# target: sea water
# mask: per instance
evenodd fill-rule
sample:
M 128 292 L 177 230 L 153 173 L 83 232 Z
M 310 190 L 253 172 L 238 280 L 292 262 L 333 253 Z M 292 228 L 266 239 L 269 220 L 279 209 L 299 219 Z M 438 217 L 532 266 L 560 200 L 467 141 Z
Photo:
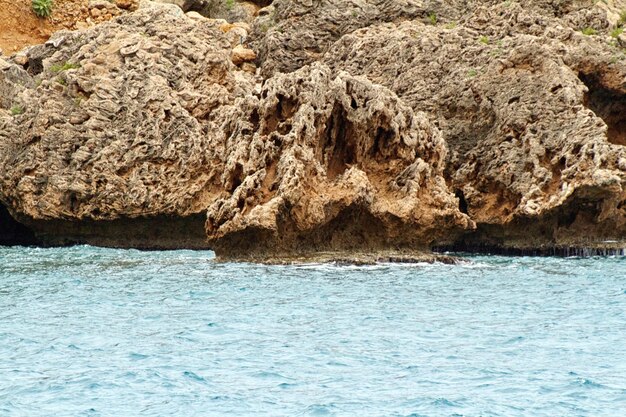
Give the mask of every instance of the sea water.
M 146 252 L 83 247 L 44 249 L 0 247 L 0 416 L 531 416 L 626 416 L 626 258 L 539 258 L 471 257 L 461 265 L 438 264 L 358 266 L 312 265 L 291 266 L 215 263 L 211 252 Z

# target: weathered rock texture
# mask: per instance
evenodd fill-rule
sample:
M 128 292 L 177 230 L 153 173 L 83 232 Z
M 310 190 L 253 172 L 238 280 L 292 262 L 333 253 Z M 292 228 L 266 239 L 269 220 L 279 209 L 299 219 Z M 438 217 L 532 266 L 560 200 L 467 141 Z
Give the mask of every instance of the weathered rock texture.
M 478 233 L 470 236 L 468 245 L 527 247 L 582 245 L 599 240 L 622 239 L 626 236 L 626 153 L 624 148 L 626 127 L 626 67 L 620 50 L 564 26 L 561 21 L 531 12 L 514 3 L 479 8 L 460 26 L 427 26 L 418 22 L 382 25 L 361 30 L 345 36 L 330 49 L 323 60 L 334 68 L 366 76 L 372 81 L 389 87 L 416 110 L 425 111 L 436 119 L 451 150 L 446 171 L 449 181 L 467 206 L 468 213 L 479 225 Z
M 255 21 L 253 45 L 259 50 L 264 76 L 270 76 L 277 72 L 290 72 L 312 62 L 321 59 L 322 55 L 339 37 L 360 28 L 383 22 L 426 17 L 428 13 L 428 6 L 419 0 L 354 0 L 337 2 L 332 0 L 277 0 L 272 3 L 272 7 Z
M 110 221 L 126 218 L 165 217 L 191 218 L 204 212 L 211 175 L 211 139 L 206 133 L 206 124 L 213 110 L 252 89 L 251 81 L 230 62 L 230 45 L 217 27 L 189 19 L 177 8 L 173 6 L 142 10 L 88 31 L 60 34 L 46 45 L 49 56 L 39 53 L 43 72 L 37 75 L 39 85 L 13 97 L 12 105 L 24 110 L 16 115 L 4 114 L 0 122 L 0 157 L 3 168 L 1 180 L 2 199 L 20 219 L 38 228 L 45 228 L 45 221 L 62 220 L 66 222 L 91 220 Z M 198 242 L 191 246 L 206 246 L 204 232 L 197 231 Z M 141 246 L 167 246 L 147 238 Z M 173 232 L 166 227 L 161 227 L 164 237 Z M 56 231 L 63 236 L 63 227 L 56 227 Z M 123 245 L 123 236 L 117 235 L 118 242 Z M 71 231 L 72 240 L 81 240 Z M 203 228 L 203 220 L 196 225 Z
M 268 5 L 270 1 L 261 0 L 251 1 L 225 0 L 153 0 L 159 3 L 170 4 L 176 5 L 186 12 L 196 12 L 205 17 L 215 19 L 223 19 L 229 22 L 241 22 L 252 23 L 260 8 Z
M 448 190 L 442 177 L 446 148 L 438 130 L 431 125 L 423 114 L 414 112 L 389 91 L 366 80 L 342 74 L 333 79 L 325 66 L 315 65 L 288 75 L 277 76 L 265 83 L 259 95 L 247 97 L 225 111 L 224 123 L 214 130 L 224 132 L 224 142 L 215 143 L 217 154 L 224 157 L 225 164 L 220 185 L 229 193 L 213 203 L 208 210 L 207 232 L 216 249 L 231 253 L 239 250 L 249 253 L 261 250 L 284 252 L 313 250 L 382 249 L 390 247 L 424 249 L 438 239 L 450 240 L 461 231 L 473 226 L 467 217 L 459 212 L 456 199 Z
M 79 242 L 148 248 L 213 247 L 221 256 L 242 257 L 327 251 L 400 249 L 424 250 L 437 241 L 451 242 L 474 223 L 458 210 L 458 201 L 446 185 L 443 175 L 447 149 L 438 129 L 386 88 L 344 73 L 333 75 L 327 66 L 316 64 L 257 85 L 253 76 L 232 64 L 232 46 L 215 21 L 188 18 L 175 6 L 155 6 L 132 13 L 84 32 L 62 33 L 31 53 L 26 65 L 34 79 L 15 65 L 6 64 L 0 88 L 12 92 L 11 103 L 3 103 L 3 108 L 20 108 L 20 112 L 0 111 L 0 200 L 18 220 L 29 226 L 45 243 L 58 244 Z M 28 80 L 15 86 L 12 73 Z
M 495 0 L 480 0 L 474 1 L 460 0 L 275 0 L 270 9 L 255 21 L 253 43 L 258 50 L 262 61 L 262 69 L 265 76 L 270 76 L 276 72 L 289 72 L 322 58 L 335 41 L 359 28 L 374 27 L 382 23 L 398 23 L 404 21 L 420 22 L 433 25 L 456 24 L 465 20 L 477 10 L 486 10 L 496 8 L 507 8 L 518 3 Z M 565 25 L 581 29 L 591 27 L 599 29 L 608 27 L 605 10 L 592 6 L 596 3 L 592 0 L 536 0 L 523 3 L 524 9 L 538 12 L 539 23 L 549 17 L 556 16 L 560 17 Z M 496 21 L 486 21 L 485 24 L 501 24 L 505 22 L 504 18 L 496 15 Z M 525 23 L 532 26 L 535 22 L 529 21 Z

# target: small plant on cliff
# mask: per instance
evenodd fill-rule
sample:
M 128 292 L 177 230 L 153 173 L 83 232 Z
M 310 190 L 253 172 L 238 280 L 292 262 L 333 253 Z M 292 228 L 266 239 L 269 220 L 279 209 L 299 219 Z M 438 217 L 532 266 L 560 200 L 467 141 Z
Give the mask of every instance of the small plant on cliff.
M 616 38 L 617 38 L 624 32 L 624 28 L 620 26 L 621 27 L 617 27 L 611 31 L 611 37 Z
M 581 31 L 583 34 L 588 36 L 595 35 L 597 34 L 597 30 L 593 28 L 589 27 L 585 27 L 587 28 L 583 28 Z
M 438 18 L 436 14 L 437 13 L 431 12 L 428 16 L 428 20 L 430 24 L 435 25 L 438 23 Z
M 611 57 L 610 62 L 611 64 L 615 64 L 622 61 L 626 60 L 626 55 L 624 55 L 623 53 L 620 55 L 615 55 Z
M 32 9 L 35 14 L 39 17 L 43 18 L 51 16 L 52 11 L 52 0 L 32 0 Z
M 226 0 L 225 3 L 226 9 L 228 10 L 232 10 L 235 5 L 235 0 Z
M 80 65 L 67 62 L 66 62 L 62 64 L 55 64 L 51 66 L 50 67 L 50 71 L 56 73 L 64 71 L 71 69 L 76 69 L 80 68 Z
M 11 107 L 10 111 L 13 116 L 18 115 L 23 113 L 24 111 L 22 107 L 18 105 L 15 105 Z

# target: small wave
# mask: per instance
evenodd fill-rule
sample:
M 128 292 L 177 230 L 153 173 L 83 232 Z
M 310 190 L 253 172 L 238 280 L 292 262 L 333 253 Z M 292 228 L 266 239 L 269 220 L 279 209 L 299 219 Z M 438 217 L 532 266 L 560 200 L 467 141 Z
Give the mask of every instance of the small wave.
M 206 381 L 206 379 L 198 375 L 193 372 L 189 371 L 184 371 L 183 374 L 185 377 L 196 381 L 205 383 Z
M 431 403 L 434 405 L 440 407 L 456 407 L 460 406 L 456 403 L 445 398 L 441 397 L 442 398 L 438 398 Z
M 307 407 L 305 411 L 300 415 L 319 416 L 323 416 L 334 415 L 333 409 L 336 407 L 333 404 L 329 405 L 315 404 Z
M 142 360 L 147 358 L 150 356 L 146 355 L 137 353 L 131 353 L 129 356 L 131 360 Z
M 513 344 L 518 343 L 526 339 L 522 336 L 518 336 L 510 339 L 505 342 L 507 344 Z
M 284 376 L 278 373 L 266 371 L 261 371 L 256 373 L 252 376 L 259 378 L 270 379 L 291 379 Z
M 591 380 L 586 378 L 577 378 L 576 383 L 578 385 L 588 388 L 605 388 L 605 386 L 604 385 Z
M 326 365 L 333 366 L 344 367 L 348 367 L 349 365 L 345 363 L 337 361 L 330 361 L 326 363 L 328 364 Z

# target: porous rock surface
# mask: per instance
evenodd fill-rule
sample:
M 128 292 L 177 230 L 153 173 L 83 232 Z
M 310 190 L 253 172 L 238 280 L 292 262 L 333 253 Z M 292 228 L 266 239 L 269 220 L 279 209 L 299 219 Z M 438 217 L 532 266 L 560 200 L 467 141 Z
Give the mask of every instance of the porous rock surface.
M 231 47 L 217 26 L 188 19 L 177 6 L 160 6 L 140 10 L 84 32 L 59 33 L 35 55 L 42 64 L 41 73 L 35 75 L 38 87 L 26 88 L 12 98 L 12 105 L 24 110 L 17 114 L 3 113 L 0 120 L 1 199 L 19 219 L 46 234 L 53 244 L 63 240 L 124 245 L 147 247 L 207 246 L 203 228 L 210 171 L 205 168 L 212 166 L 211 139 L 204 131 L 214 109 L 246 94 L 254 86 L 250 76 L 236 69 L 230 61 Z M 139 219 L 153 216 L 159 218 L 167 216 L 193 220 L 194 230 L 183 233 L 195 237 L 183 240 L 184 244 L 167 241 L 173 231 L 166 220 L 159 220 L 157 237 L 145 233 L 146 223 L 137 221 L 139 229 L 133 239 L 123 237 L 125 230 L 132 236 L 131 225 L 113 233 L 119 222 L 107 224 L 113 236 L 99 236 L 108 232 L 93 231 L 75 222 L 112 221 L 124 218 Z M 85 233 L 94 237 L 84 238 Z
M 15 64 L 3 63 L 0 90 L 12 92 L 0 115 L 0 199 L 14 217 L 49 244 L 83 243 L 150 248 L 187 247 L 211 247 L 221 256 L 242 258 L 322 251 L 397 249 L 424 250 L 437 240 L 450 241 L 474 224 L 459 208 L 442 175 L 447 149 L 438 129 L 421 112 L 415 112 L 388 89 L 347 73 L 332 74 L 327 66 L 315 64 L 259 84 L 252 74 L 238 69 L 231 61 L 232 46 L 216 22 L 189 18 L 175 6 L 149 6 L 83 32 L 60 33 L 31 54 L 30 75 Z M 15 77 L 27 80 L 16 84 Z
M 215 248 L 230 253 L 240 250 L 250 253 L 261 250 L 287 253 L 304 251 L 382 249 L 390 247 L 424 249 L 439 239 L 449 240 L 474 224 L 458 210 L 457 201 L 448 189 L 442 175 L 447 150 L 439 132 L 422 113 L 415 113 L 391 92 L 366 80 L 341 73 L 334 79 L 326 66 L 315 64 L 287 75 L 279 75 L 267 81 L 259 94 L 247 97 L 222 110 L 227 113 L 221 126 L 215 126 L 215 130 L 224 132 L 224 141 L 217 142 L 217 153 L 226 160 L 220 184 L 229 192 L 209 206 L 207 228 L 209 239 L 215 242 Z
M 478 8 L 460 25 L 426 25 L 415 21 L 373 26 L 342 37 L 325 55 L 324 61 L 335 69 L 366 76 L 372 81 L 386 86 L 395 92 L 417 111 L 425 111 L 436 120 L 450 149 L 446 172 L 449 182 L 466 203 L 468 215 L 479 224 L 478 232 L 469 237 L 470 244 L 531 248 L 546 246 L 579 246 L 603 240 L 622 240 L 626 234 L 626 65 L 623 52 L 599 39 L 587 36 L 565 25 L 563 21 L 529 10 L 516 3 Z M 576 15 L 586 22 L 597 15 L 596 11 L 582 10 Z
M 255 21 L 252 43 L 259 52 L 262 63 L 262 71 L 265 76 L 270 76 L 276 72 L 289 72 L 309 63 L 320 59 L 339 38 L 361 28 L 374 27 L 382 23 L 399 23 L 405 21 L 421 22 L 433 25 L 457 24 L 473 14 L 477 10 L 498 7 L 508 7 L 515 2 L 495 0 L 296 0 L 275 0 L 267 11 Z M 535 11 L 545 17 L 559 16 L 566 24 L 581 28 L 607 26 L 606 11 L 591 7 L 596 3 L 592 0 L 535 0 L 522 2 L 524 9 Z M 497 17 L 495 22 L 484 22 L 499 24 L 503 21 Z

